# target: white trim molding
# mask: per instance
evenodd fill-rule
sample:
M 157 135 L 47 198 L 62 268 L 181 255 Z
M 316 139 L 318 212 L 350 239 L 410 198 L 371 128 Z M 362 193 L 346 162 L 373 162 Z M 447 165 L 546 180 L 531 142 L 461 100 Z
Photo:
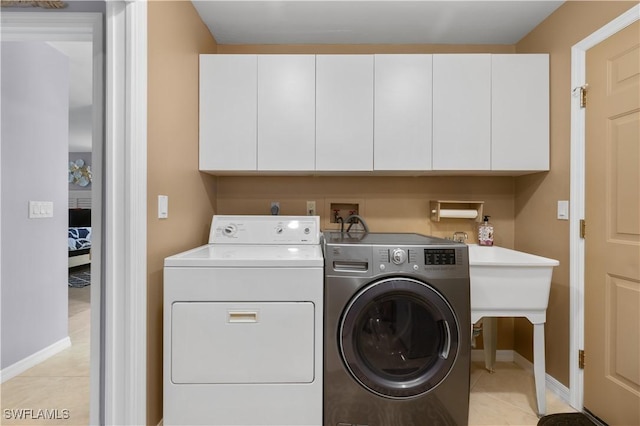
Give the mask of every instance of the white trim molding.
M 102 259 L 102 189 L 104 133 L 104 40 L 103 13 L 67 12 L 54 13 L 42 12 L 9 12 L 1 14 L 2 41 L 40 41 L 45 42 L 56 41 L 91 42 L 93 58 L 92 159 L 94 175 L 92 194 L 92 215 L 93 231 L 91 304 L 90 380 L 90 424 L 100 423 L 103 400 L 102 353 L 102 337 L 101 320 L 103 312 Z
M 582 370 L 578 366 L 578 351 L 584 348 L 584 273 L 585 259 L 584 240 L 579 237 L 579 220 L 584 219 L 585 211 L 585 111 L 580 107 L 578 97 L 569 92 L 566 96 L 573 96 L 571 104 L 571 170 L 570 197 L 571 201 L 570 212 L 570 367 L 570 403 L 575 409 L 583 410 L 584 379 Z M 586 51 L 640 19 L 640 5 L 636 5 L 620 16 L 596 31 L 572 47 L 571 55 L 571 90 L 586 85 Z
M 147 1 L 110 1 L 106 3 L 107 57 L 106 78 L 107 82 L 105 166 L 109 172 L 105 175 L 105 297 L 105 403 L 104 424 L 134 425 L 146 424 L 146 317 L 147 313 L 146 244 L 146 188 L 147 64 Z
M 71 341 L 68 336 L 60 340 L 21 360 L 5 368 L 0 371 L 0 383 L 3 383 L 7 381 L 46 360 L 51 357 L 68 348 L 71 347 Z

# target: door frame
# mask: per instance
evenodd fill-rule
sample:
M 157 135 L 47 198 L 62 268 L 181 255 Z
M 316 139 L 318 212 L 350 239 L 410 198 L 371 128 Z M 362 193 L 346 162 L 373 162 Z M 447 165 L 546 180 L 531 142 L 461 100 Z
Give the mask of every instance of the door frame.
M 571 52 L 571 124 L 570 197 L 572 201 L 570 207 L 570 352 L 569 356 L 570 366 L 570 403 L 575 409 L 583 410 L 584 384 L 584 372 L 578 366 L 578 351 L 584 349 L 584 301 L 585 241 L 580 236 L 580 220 L 585 218 L 585 139 L 586 111 L 580 107 L 579 88 L 586 84 L 586 53 L 591 48 L 640 19 L 640 5 L 636 5 L 573 46 Z
M 1 13 L 2 41 L 93 41 L 94 96 L 92 165 L 94 176 L 92 195 L 92 219 L 96 224 L 92 262 L 98 273 L 91 276 L 90 424 L 146 424 L 146 144 L 147 102 L 146 92 L 147 74 L 147 1 L 134 0 L 124 1 L 105 1 L 106 13 L 72 12 L 13 12 Z

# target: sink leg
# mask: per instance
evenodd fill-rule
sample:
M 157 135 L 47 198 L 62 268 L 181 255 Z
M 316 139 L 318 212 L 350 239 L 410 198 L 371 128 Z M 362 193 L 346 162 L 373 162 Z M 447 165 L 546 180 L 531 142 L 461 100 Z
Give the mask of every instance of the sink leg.
M 493 373 L 496 359 L 497 339 L 497 318 L 493 317 L 483 317 L 483 325 L 482 329 L 484 350 L 485 364 L 486 369 L 491 373 Z
M 546 413 L 546 395 L 545 350 L 544 323 L 534 324 L 534 375 L 539 416 L 544 416 Z

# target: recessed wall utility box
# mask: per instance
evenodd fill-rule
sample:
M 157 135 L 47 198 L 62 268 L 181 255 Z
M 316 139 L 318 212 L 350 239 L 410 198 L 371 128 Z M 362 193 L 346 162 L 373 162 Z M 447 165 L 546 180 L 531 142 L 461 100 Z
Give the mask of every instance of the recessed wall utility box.
M 330 223 L 340 223 L 338 218 L 342 218 L 342 220 L 346 220 L 349 215 L 355 214 L 359 214 L 359 203 L 330 203 Z

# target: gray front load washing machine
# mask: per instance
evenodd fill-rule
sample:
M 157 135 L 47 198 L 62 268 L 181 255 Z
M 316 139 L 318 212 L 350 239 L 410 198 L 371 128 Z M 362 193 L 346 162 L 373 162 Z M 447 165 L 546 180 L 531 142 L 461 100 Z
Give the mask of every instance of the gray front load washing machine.
M 325 232 L 323 246 L 325 259 L 324 372 L 324 426 L 415 426 L 468 425 L 470 366 L 470 290 L 468 250 L 465 244 L 416 234 Z

